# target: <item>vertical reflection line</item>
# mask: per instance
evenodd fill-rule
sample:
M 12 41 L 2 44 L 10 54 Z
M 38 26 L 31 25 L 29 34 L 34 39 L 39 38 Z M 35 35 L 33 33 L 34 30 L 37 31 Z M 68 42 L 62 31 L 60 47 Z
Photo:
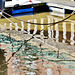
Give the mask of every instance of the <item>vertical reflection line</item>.
M 24 29 L 24 23 L 25 22 L 21 21 L 21 27 L 22 25 L 21 31 L 25 30 Z
M 74 45 L 74 23 L 71 23 L 71 36 L 70 40 L 71 40 L 70 44 L 73 45 Z
M 29 35 L 30 33 L 30 23 L 28 23 L 28 29 L 27 30 Z M 30 20 L 27 21 L 30 22 Z
M 48 37 L 51 38 L 51 32 L 50 25 L 48 25 Z M 50 17 L 48 17 L 48 23 L 50 23 Z
M 58 41 L 59 37 L 59 33 L 58 24 L 55 24 L 56 36 L 55 35 L 56 41 L 57 43 L 59 40 Z M 56 22 L 58 21 L 57 19 Z
M 18 24 L 16 22 L 15 25 L 15 27 L 16 25 L 15 30 L 18 31 Z
M 62 42 L 65 43 L 66 37 L 66 22 L 63 22 L 63 38 Z
M 54 38 L 53 35 L 54 37 L 53 25 L 51 27 L 52 34 L 52 38 Z M 53 17 L 52 19 L 52 24 L 53 22 Z
M 10 30 L 12 30 L 12 23 L 10 23 Z
M 37 30 L 37 25 L 35 24 L 34 30 L 33 34 L 36 34 Z M 34 23 L 37 23 L 37 21 L 38 20 L 34 19 Z
M 40 35 L 45 35 L 43 34 L 44 30 L 43 32 L 44 27 L 45 26 L 41 25 L 41 30 Z M 43 24 L 43 18 L 41 18 L 41 24 Z
M 4 27 L 6 31 L 6 27 L 7 23 L 4 23 Z

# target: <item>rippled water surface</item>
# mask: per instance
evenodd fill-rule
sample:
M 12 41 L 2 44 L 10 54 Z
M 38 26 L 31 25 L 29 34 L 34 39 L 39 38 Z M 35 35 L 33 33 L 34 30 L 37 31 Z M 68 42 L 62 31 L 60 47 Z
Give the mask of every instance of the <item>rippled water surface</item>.
M 37 42 L 38 45 L 32 45 L 31 43 L 27 43 L 21 47 L 21 48 L 19 47 L 24 43 L 24 41 L 20 39 L 20 40 L 15 39 L 13 38 L 9 38 L 9 36 L 7 36 L 0 34 L 0 43 L 1 43 L 0 47 L 1 45 L 0 49 L 1 47 L 0 54 L 0 65 L 5 63 L 6 58 L 10 57 L 14 51 L 15 53 L 19 48 L 21 49 L 20 50 L 16 53 L 12 59 L 13 60 L 10 60 L 8 65 L 6 65 L 2 66 L 0 69 L 0 75 L 12 75 L 10 74 L 15 75 L 75 75 L 75 65 L 74 67 L 75 61 L 61 61 L 64 60 L 72 60 L 72 57 L 74 60 L 75 56 L 73 55 L 73 56 L 69 54 L 64 51 L 64 52 L 60 52 L 60 54 L 58 57 L 58 52 L 54 50 L 52 50 L 52 49 L 42 45 L 42 44 Z M 69 45 L 67 49 L 69 49 L 69 47 L 72 46 L 70 49 L 75 48 L 75 42 L 74 44 L 75 40 L 75 15 L 73 15 L 70 19 L 64 22 L 54 25 L 44 25 L 38 26 L 31 24 L 24 23 L 24 27 L 23 28 L 27 31 L 32 34 L 36 33 L 38 36 L 39 39 L 39 36 L 45 36 L 45 39 L 52 39 L 56 44 L 55 46 L 54 43 L 50 43 L 50 41 L 48 41 L 46 42 L 57 47 L 60 49 L 62 49 L 63 48 L 59 46 L 62 45 L 59 43 L 63 43 L 62 44 L 64 48 L 64 49 L 66 49 L 64 45 L 63 44 L 67 44 Z M 28 21 L 28 22 L 39 23 L 43 24 L 55 22 L 62 20 L 64 18 L 50 15 L 50 13 L 46 12 L 48 13 L 40 13 L 32 15 L 25 16 L 19 17 L 17 17 L 17 18 Z M 6 29 L 7 29 L 11 28 L 9 26 L 10 23 L 7 20 L 4 19 L 0 20 L 1 24 L 2 27 L 6 22 L 7 24 Z M 18 26 L 22 27 L 20 26 L 21 22 L 18 21 L 11 18 L 10 19 L 16 23 L 18 23 Z M 7 52 L 8 53 L 3 52 L 1 52 L 5 50 L 6 48 Z M 13 26 L 12 28 L 14 31 L 15 27 L 15 26 Z M 72 51 L 72 55 L 74 52 L 72 49 Z M 66 14 L 65 17 L 69 15 L 67 14 Z M 61 60 L 59 61 L 57 63 L 57 60 Z M 17 34 L 20 36 L 22 35 Z M 13 36 L 16 37 L 18 36 Z M 18 30 L 20 30 L 19 28 Z M 26 37 L 25 35 L 24 37 Z M 13 32 L 12 33 L 13 35 Z M 7 67 L 8 66 L 8 69 Z

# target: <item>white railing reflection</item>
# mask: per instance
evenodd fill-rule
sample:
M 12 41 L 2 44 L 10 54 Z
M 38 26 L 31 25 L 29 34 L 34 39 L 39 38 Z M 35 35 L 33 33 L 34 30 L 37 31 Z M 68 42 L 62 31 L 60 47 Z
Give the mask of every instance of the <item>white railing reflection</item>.
M 40 35 L 44 35 L 43 32 L 44 34 L 44 29 L 43 31 L 44 27 L 45 26 L 41 25 L 41 29 L 39 30 L 41 31 L 40 34 Z M 44 20 L 45 19 L 41 18 L 41 23 L 42 25 L 43 24 Z
M 63 38 L 62 42 L 65 43 L 66 37 L 66 22 L 63 22 Z
M 70 20 L 65 21 L 67 22 L 62 22 L 60 25 L 60 23 L 53 25 L 40 25 L 42 26 L 35 24 L 33 25 L 29 23 L 28 24 L 21 21 L 22 22 L 17 23 L 16 22 L 14 27 L 12 23 L 8 23 L 0 24 L 0 27 L 2 27 L 2 24 L 4 26 L 2 30 L 6 29 L 13 30 L 13 27 L 17 32 L 19 30 L 18 26 L 20 25 L 18 24 L 22 24 L 19 26 L 21 27 L 21 31 L 24 31 L 26 28 L 26 24 L 27 26 L 27 31 L 29 35 L 32 29 L 33 30 L 33 34 L 36 34 L 39 29 L 39 34 L 44 36 L 44 31 L 46 30 L 47 31 L 46 34 L 48 34 L 48 38 L 55 39 L 57 43 L 58 41 L 59 43 L 60 39 L 62 39 L 62 43 L 66 43 L 66 40 L 69 40 L 70 45 L 74 45 L 75 43 L 75 22 Z M 39 23 L 43 24 L 46 23 L 51 23 L 56 22 L 60 20 L 62 20 L 54 17 L 47 16 L 49 17 L 45 18 L 41 18 Z M 28 22 L 32 22 L 36 23 L 39 21 L 36 19 L 31 19 L 29 20 L 28 21 Z M 59 33 L 62 32 L 62 34 Z M 62 35 L 62 37 L 59 36 Z M 68 39 L 69 36 L 70 39 Z M 68 24 L 66 23 L 69 22 Z M 70 34 L 67 34 L 68 33 Z
M 56 36 L 55 35 L 56 41 L 57 43 L 59 40 L 59 31 L 58 24 L 55 24 Z M 57 19 L 56 22 L 58 21 Z
M 25 30 L 24 29 L 24 22 L 21 21 L 21 25 L 22 27 L 21 31 Z
M 37 25 L 35 24 L 33 35 L 34 34 L 38 33 L 37 32 Z M 34 23 L 37 23 L 37 19 L 34 19 Z
M 51 29 L 49 24 L 48 27 L 48 37 L 51 38 Z M 48 23 L 51 23 L 50 20 L 49 16 L 48 19 Z
M 71 40 L 70 44 L 73 45 L 74 45 L 74 23 L 71 23 L 71 35 L 70 40 Z
M 27 30 L 29 35 L 30 33 L 31 24 L 29 22 L 28 24 L 28 28 L 27 26 L 28 29 Z M 30 22 L 30 20 L 27 21 Z

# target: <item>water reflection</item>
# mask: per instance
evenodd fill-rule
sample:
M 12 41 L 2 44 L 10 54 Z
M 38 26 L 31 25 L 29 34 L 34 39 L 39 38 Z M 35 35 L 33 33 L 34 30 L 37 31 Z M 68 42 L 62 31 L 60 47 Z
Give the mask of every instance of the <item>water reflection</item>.
M 71 45 L 74 45 L 75 44 L 74 39 L 75 41 L 75 35 L 74 37 L 75 33 L 75 23 L 74 19 L 75 15 L 74 15 L 70 18 L 68 19 L 70 20 L 65 20 L 67 21 L 63 22 L 53 25 L 38 25 L 36 24 L 32 25 L 34 24 L 30 24 L 28 23 L 28 24 L 21 21 L 20 23 L 18 20 L 16 20 L 14 21 L 11 17 L 10 19 L 14 22 L 15 22 L 15 25 L 11 23 L 7 22 L 5 21 L 7 20 L 2 19 L 1 22 L 4 21 L 7 23 L 2 23 L 1 28 L 4 24 L 4 28 L 8 29 L 13 30 L 15 29 L 16 31 L 21 30 L 21 31 L 25 30 L 29 33 L 28 34 L 32 33 L 30 34 L 36 34 L 34 33 L 39 34 L 43 36 L 48 36 L 48 38 L 51 38 L 56 40 L 56 42 L 60 42 L 67 43 Z M 52 16 L 50 13 L 46 12 L 47 13 L 42 13 L 26 16 L 17 17 L 20 18 L 18 19 L 24 20 L 28 22 L 34 23 L 46 24 L 55 22 L 59 21 L 63 19 L 63 17 Z M 63 14 L 67 17 L 69 15 L 65 14 Z M 22 29 L 19 28 L 20 26 L 21 28 Z
M 7 24 L 6 20 L 3 22 L 6 22 L 5 24 L 1 24 L 6 26 L 6 29 L 10 29 L 12 34 L 14 34 L 12 33 L 16 34 L 20 35 L 18 37 L 24 36 L 21 38 L 19 39 L 22 41 L 13 41 L 12 39 L 14 47 L 12 48 L 8 45 L 12 45 L 8 42 L 10 42 L 10 40 L 8 40 L 8 38 L 3 41 L 7 42 L 8 46 L 7 48 L 9 49 L 8 53 L 10 53 L 10 51 L 12 55 L 12 51 L 11 49 L 13 49 L 13 52 L 17 51 L 20 45 L 23 44 L 24 41 L 22 39 L 23 38 L 25 39 L 24 40 L 27 38 L 27 35 L 23 34 L 24 33 L 25 33 L 24 30 L 28 31 L 28 34 L 35 34 L 36 32 L 36 37 L 42 40 L 43 40 L 49 44 L 54 46 L 58 48 L 59 51 L 54 50 L 56 49 L 48 48 L 44 45 L 40 44 L 41 45 L 36 45 L 36 43 L 39 44 L 39 43 L 37 40 L 35 44 L 36 46 L 31 45 L 30 43 L 25 43 L 27 44 L 23 45 L 19 52 L 17 52 L 13 58 L 9 63 L 9 69 L 11 66 L 11 68 L 13 75 L 46 75 L 50 74 L 57 75 L 73 75 L 75 74 L 74 70 L 75 72 L 75 65 L 74 67 L 75 62 L 73 61 L 65 61 L 67 60 L 69 60 L 73 58 L 74 60 L 75 56 L 73 55 L 72 55 L 74 52 L 75 44 L 74 40 L 75 42 L 75 22 L 73 21 L 75 19 L 68 21 L 68 20 L 64 22 L 58 24 L 52 25 L 45 25 L 37 26 L 37 24 L 33 25 L 31 24 L 27 24 L 21 21 L 22 22 L 18 22 L 16 19 L 15 22 L 16 26 L 15 26 L 11 23 L 8 22 Z M 43 24 L 46 23 L 50 23 L 58 21 L 62 19 L 64 18 L 62 18 L 50 15 L 49 13 L 39 13 L 41 14 L 37 14 L 30 16 L 31 15 L 27 16 L 17 17 L 24 20 L 25 20 L 29 22 L 39 23 Z M 22 34 L 21 34 L 19 30 L 21 30 L 23 32 Z M 18 27 L 19 26 L 23 29 L 19 29 Z M 67 48 L 70 52 L 68 54 Z M 64 61 L 57 61 L 59 60 L 64 60 Z M 67 47 L 66 43 L 67 45 L 68 43 L 68 49 Z M 12 20 L 14 21 L 13 18 Z M 61 50 L 64 49 L 63 51 Z M 3 19 L 1 20 L 3 21 Z M 33 40 L 32 42 L 34 42 Z M 1 55 L 0 57 L 2 57 Z M 16 31 L 13 31 L 14 30 Z M 71 56 L 70 54 L 71 53 Z

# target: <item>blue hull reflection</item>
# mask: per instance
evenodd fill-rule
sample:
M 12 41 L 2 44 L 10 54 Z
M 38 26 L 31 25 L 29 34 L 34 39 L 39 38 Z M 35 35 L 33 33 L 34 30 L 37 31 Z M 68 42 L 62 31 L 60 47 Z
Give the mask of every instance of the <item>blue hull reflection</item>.
M 12 10 L 12 14 L 15 14 L 27 12 L 32 12 L 33 10 L 32 6 L 31 8 L 20 9 L 16 10 Z
M 27 13 L 15 14 L 11 16 L 17 17 L 15 16 L 20 16 L 29 15 L 33 15 L 33 12 L 29 12 Z

